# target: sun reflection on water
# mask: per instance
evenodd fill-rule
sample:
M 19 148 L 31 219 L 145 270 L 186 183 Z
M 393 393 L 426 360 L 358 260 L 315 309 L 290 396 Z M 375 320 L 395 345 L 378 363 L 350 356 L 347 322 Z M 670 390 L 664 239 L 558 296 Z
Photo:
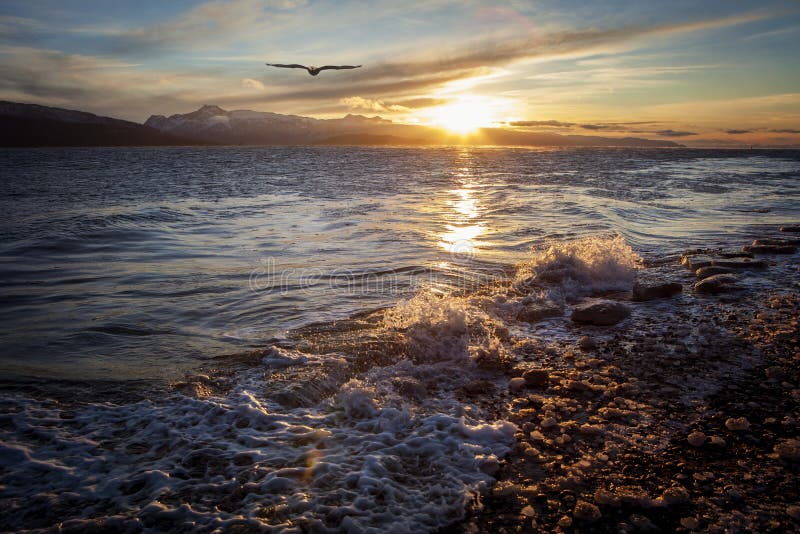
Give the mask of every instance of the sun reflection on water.
M 453 254 L 474 254 L 478 252 L 480 244 L 479 237 L 487 232 L 487 227 L 478 220 L 483 210 L 475 196 L 475 184 L 470 180 L 469 169 L 462 169 L 459 175 L 465 180 L 459 188 L 447 192 L 456 198 L 447 201 L 447 205 L 453 210 L 445 215 L 448 222 L 445 226 L 446 231 L 440 235 L 438 245 L 445 250 Z

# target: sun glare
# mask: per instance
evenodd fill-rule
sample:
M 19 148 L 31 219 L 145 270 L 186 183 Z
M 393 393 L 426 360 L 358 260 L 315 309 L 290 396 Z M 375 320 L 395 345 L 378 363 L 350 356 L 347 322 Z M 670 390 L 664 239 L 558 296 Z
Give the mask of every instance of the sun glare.
M 431 108 L 429 112 L 430 122 L 452 132 L 460 134 L 468 134 L 481 128 L 490 126 L 496 119 L 494 115 L 495 111 L 488 99 L 476 97 L 466 97 L 449 104 Z

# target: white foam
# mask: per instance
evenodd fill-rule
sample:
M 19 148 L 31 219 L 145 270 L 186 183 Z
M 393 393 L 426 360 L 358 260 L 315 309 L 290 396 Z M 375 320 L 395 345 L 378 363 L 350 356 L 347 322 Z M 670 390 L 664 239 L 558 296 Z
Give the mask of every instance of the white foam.
M 568 242 L 554 243 L 545 250 L 534 253 L 532 259 L 519 267 L 516 277 L 517 285 L 521 287 L 536 285 L 548 287 L 557 286 L 563 293 L 564 297 L 571 300 L 590 293 L 600 291 L 627 290 L 631 288 L 634 282 L 636 267 L 641 264 L 642 259 L 625 241 L 620 235 L 611 238 L 591 237 Z

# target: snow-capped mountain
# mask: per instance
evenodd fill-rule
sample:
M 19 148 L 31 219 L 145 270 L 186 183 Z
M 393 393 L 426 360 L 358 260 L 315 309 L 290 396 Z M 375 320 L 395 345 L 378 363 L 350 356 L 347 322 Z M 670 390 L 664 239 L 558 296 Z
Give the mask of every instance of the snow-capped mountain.
M 215 105 L 205 105 L 196 111 L 185 114 L 176 114 L 169 117 L 159 115 L 151 116 L 144 124 L 163 132 L 209 142 L 235 144 L 313 144 L 337 136 L 357 134 L 385 135 L 406 130 L 405 126 L 395 124 L 379 117 L 370 118 L 357 115 L 349 115 L 340 119 L 317 119 L 299 116 L 246 110 L 227 111 Z

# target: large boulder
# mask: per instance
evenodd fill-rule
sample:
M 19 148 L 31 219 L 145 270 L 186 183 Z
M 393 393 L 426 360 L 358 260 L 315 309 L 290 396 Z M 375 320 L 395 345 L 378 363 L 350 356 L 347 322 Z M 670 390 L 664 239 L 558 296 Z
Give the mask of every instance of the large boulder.
M 622 303 L 606 300 L 583 304 L 578 306 L 573 310 L 571 317 L 572 321 L 577 323 L 606 326 L 615 324 L 627 318 L 630 314 L 630 308 Z

